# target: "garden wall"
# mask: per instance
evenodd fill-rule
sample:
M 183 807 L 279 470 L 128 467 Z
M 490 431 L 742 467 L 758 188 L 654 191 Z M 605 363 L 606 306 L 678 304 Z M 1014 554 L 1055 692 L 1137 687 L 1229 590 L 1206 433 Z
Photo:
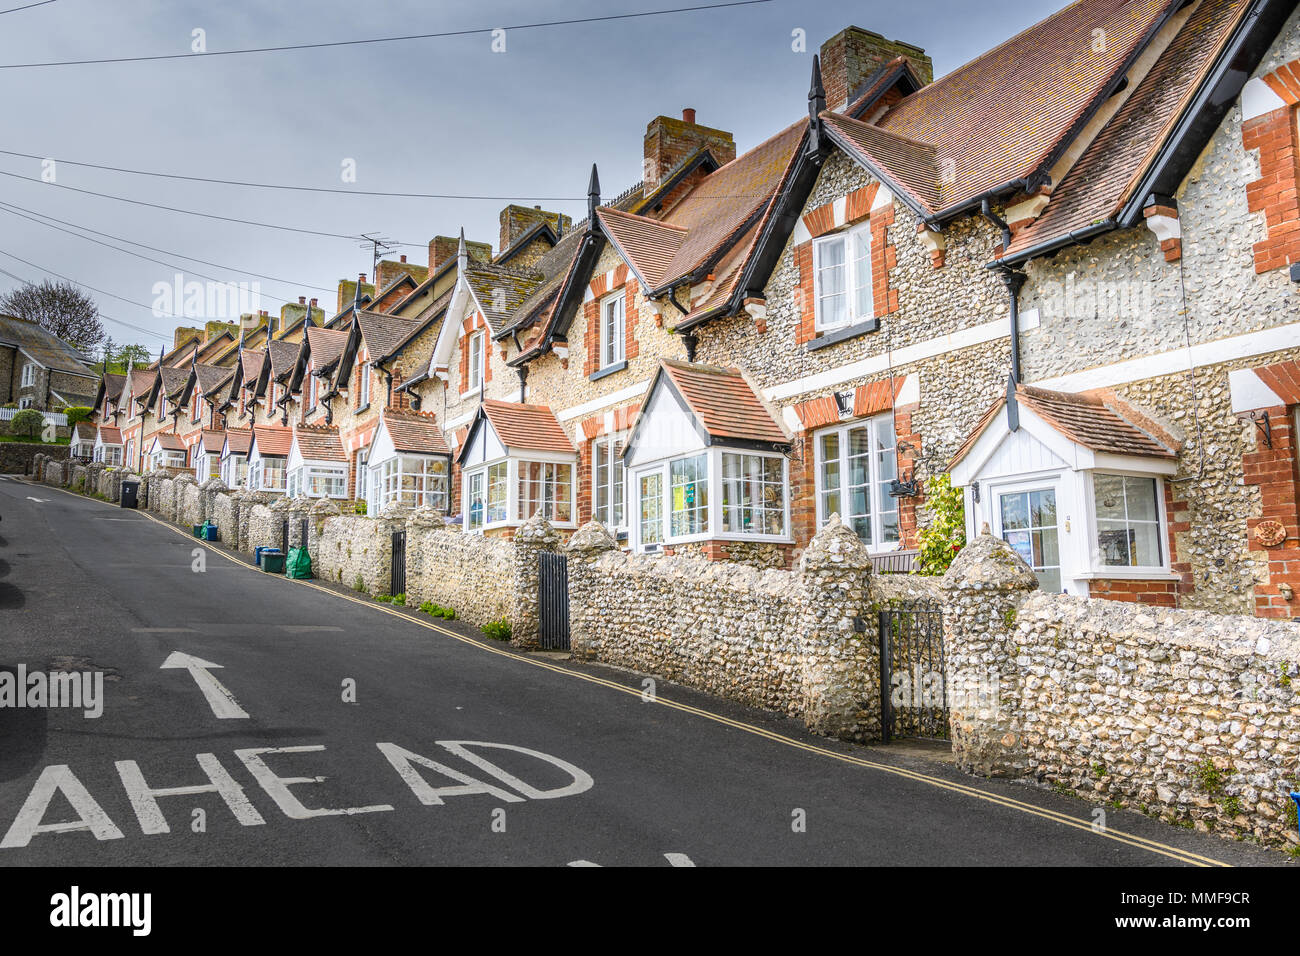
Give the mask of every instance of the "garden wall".
M 1300 625 L 1198 611 L 1167 610 L 1041 592 L 1024 562 L 999 540 L 985 534 L 965 547 L 942 582 L 948 594 L 944 621 L 955 754 L 960 766 L 974 773 L 1031 778 L 1063 786 L 1092 799 L 1124 805 L 1180 822 L 1269 842 L 1300 843 L 1291 791 L 1300 790 L 1300 700 L 1292 683 L 1300 662 Z

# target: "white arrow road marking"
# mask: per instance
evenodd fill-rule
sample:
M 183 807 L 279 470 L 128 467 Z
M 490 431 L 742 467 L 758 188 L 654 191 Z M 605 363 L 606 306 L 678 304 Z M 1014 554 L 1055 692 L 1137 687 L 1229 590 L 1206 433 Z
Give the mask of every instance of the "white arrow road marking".
M 27 500 L 29 500 L 38 503 L 47 503 L 49 499 L 42 499 L 35 497 L 31 496 L 27 496 Z
M 695 865 L 688 855 L 681 853 L 663 853 L 664 857 L 669 863 L 671 867 L 678 868 L 694 868 Z M 568 862 L 567 867 L 601 867 L 601 864 L 596 863 L 583 859 Z
M 187 669 L 198 685 L 217 718 L 224 719 L 245 719 L 249 716 L 240 706 L 230 691 L 209 673 L 209 669 L 222 668 L 222 666 L 178 651 L 171 653 L 159 669 Z

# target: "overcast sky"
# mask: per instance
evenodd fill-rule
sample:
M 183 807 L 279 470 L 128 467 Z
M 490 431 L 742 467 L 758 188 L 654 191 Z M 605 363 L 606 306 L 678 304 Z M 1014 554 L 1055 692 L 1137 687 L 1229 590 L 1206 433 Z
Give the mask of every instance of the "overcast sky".
M 494 54 L 489 33 L 376 45 L 147 62 L 0 70 L 0 148 L 44 157 L 213 178 L 369 190 L 513 196 L 582 218 L 589 165 L 597 162 L 607 199 L 640 179 L 644 126 L 655 116 L 695 107 L 699 123 L 730 130 L 743 153 L 804 113 L 812 52 L 849 23 L 925 47 L 940 76 L 1059 8 L 1066 0 L 912 0 L 888 3 L 836 0 L 774 0 L 764 4 L 623 20 L 506 31 L 504 52 Z M 36 281 L 53 271 L 93 288 L 104 315 L 139 328 L 106 323 L 115 342 L 138 341 L 154 352 L 178 322 L 152 314 L 156 283 L 173 279 L 260 282 L 264 310 L 306 294 L 333 309 L 337 279 L 370 270 L 370 253 L 348 239 L 303 235 L 135 206 L 42 183 L 42 161 L 0 154 L 0 171 L 39 181 L 0 176 L 0 202 L 167 252 L 129 247 L 167 264 L 146 261 L 0 211 L 0 269 Z M 0 64 L 190 52 L 198 28 L 209 51 L 497 27 L 548 20 L 632 13 L 690 5 L 693 0 L 476 0 L 472 2 L 299 0 L 204 2 L 60 0 L 0 17 Z M 227 216 L 346 235 L 375 232 L 410 245 L 397 250 L 424 264 L 428 239 L 464 228 L 468 238 L 497 243 L 501 201 L 375 198 L 180 182 L 63 165 L 54 168 L 57 184 Z M 808 52 L 791 51 L 794 29 L 806 30 Z M 342 182 L 345 160 L 355 162 L 356 183 Z M 220 268 L 179 259 L 178 254 L 220 263 Z M 1 10 L 33 0 L 0 0 Z M 0 273 L 0 291 L 16 284 Z

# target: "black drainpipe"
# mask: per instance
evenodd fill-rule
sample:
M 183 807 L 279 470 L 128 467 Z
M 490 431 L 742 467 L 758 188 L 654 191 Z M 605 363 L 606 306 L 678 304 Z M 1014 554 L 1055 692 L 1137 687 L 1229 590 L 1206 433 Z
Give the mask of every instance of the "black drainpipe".
M 526 404 L 526 383 L 528 375 L 528 366 L 526 363 L 521 365 L 516 369 L 520 384 L 520 404 Z
M 1008 266 L 999 268 L 998 272 L 1007 288 L 1009 295 L 1010 345 L 1011 349 L 1011 377 L 1017 383 L 1021 382 L 1020 343 L 1018 322 L 1019 302 L 1019 294 L 1027 278 L 1025 273 Z M 1002 254 L 1006 255 L 1011 243 L 1011 231 L 1008 224 L 993 212 L 990 201 L 986 198 L 981 203 L 981 215 L 1000 230 L 1002 239 Z

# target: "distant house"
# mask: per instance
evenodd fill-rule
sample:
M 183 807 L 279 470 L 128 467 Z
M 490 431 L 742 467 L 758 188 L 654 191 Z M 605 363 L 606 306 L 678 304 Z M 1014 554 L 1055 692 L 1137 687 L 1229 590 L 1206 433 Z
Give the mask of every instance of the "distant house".
M 71 406 L 93 406 L 100 378 L 88 368 L 82 352 L 33 323 L 12 316 L 0 315 L 0 406 L 12 403 L 21 408 L 33 408 L 44 411 Z

